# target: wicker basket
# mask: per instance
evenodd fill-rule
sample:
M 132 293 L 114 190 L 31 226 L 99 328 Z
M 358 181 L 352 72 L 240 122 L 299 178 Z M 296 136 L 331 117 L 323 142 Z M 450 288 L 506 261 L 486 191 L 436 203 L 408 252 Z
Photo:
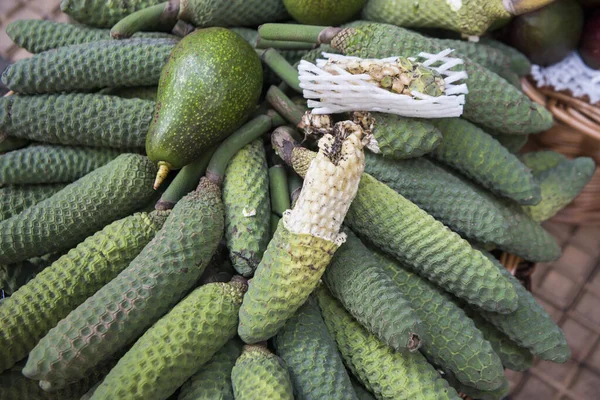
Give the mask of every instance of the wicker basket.
M 549 109 L 554 116 L 556 121 L 554 127 L 542 133 L 530 136 L 530 140 L 527 146 L 527 150 L 534 150 L 551 149 L 570 157 L 586 156 L 594 159 L 597 165 L 596 171 L 589 183 L 574 201 L 556 215 L 553 219 L 562 222 L 581 225 L 600 225 L 600 105 L 593 105 L 583 100 L 572 97 L 567 93 L 554 91 L 548 88 L 537 88 L 529 79 L 522 79 L 523 91 L 533 100 Z

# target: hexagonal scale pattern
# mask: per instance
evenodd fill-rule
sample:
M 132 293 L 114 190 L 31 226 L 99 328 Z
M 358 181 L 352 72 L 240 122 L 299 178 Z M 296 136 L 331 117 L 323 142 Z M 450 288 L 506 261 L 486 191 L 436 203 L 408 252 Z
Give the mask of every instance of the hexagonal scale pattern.
M 213 357 L 216 352 L 235 336 L 238 319 L 238 313 L 243 294 L 242 286 L 238 283 L 218 283 L 207 284 L 196 289 L 159 320 L 139 338 L 129 351 L 121 358 L 94 393 L 91 399 L 95 400 L 120 398 L 132 400 L 153 399 L 166 399 L 179 387 Z
M 13 263 L 44 254 L 68 249 L 74 246 L 84 238 L 96 232 L 115 220 L 125 217 L 147 202 L 153 194 L 152 184 L 156 173 L 156 166 L 145 156 L 133 154 L 122 154 L 112 161 L 81 178 L 54 195 L 27 209 L 18 215 L 0 222 L 0 241 L 3 245 L 0 251 L 0 263 Z
M 85 372 L 101 361 L 107 358 L 133 341 L 174 306 L 196 282 L 214 254 L 223 235 L 224 213 L 220 198 L 221 194 L 219 187 L 203 177 L 198 189 L 181 199 L 173 209 L 162 228 L 126 269 L 72 312 L 45 336 L 31 352 L 23 374 L 32 378 L 49 381 L 59 386 L 67 382 L 79 379 Z

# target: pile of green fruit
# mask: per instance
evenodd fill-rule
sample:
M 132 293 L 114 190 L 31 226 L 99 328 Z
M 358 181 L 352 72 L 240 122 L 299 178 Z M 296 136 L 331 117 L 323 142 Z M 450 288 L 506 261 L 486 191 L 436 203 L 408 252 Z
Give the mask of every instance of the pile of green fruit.
M 0 399 L 458 399 L 461 392 L 479 399 L 501 399 L 509 390 L 503 369 L 527 370 L 535 357 L 563 364 L 571 355 L 563 332 L 531 295 L 489 252 L 502 250 L 536 263 L 559 258 L 561 249 L 541 224 L 572 201 L 591 178 L 596 166 L 590 158 L 569 159 L 552 151 L 518 154 L 529 136 L 552 127 L 552 115 L 523 94 L 518 80 L 529 72 L 530 62 L 519 52 L 490 38 L 475 42 L 441 38 L 377 21 L 377 15 L 405 15 L 400 2 L 346 0 L 346 13 L 337 13 L 344 2 L 324 1 L 318 13 L 309 0 L 202 1 L 138 1 L 62 0 L 61 8 L 81 24 L 15 20 L 6 29 L 13 42 L 35 54 L 6 68 L 1 79 L 14 93 L 0 100 Z M 308 113 L 294 65 L 303 60 L 314 62 L 324 51 L 368 58 L 411 57 L 423 52 L 436 53 L 451 46 L 463 61 L 468 92 L 462 118 L 422 119 L 359 111 L 330 116 Z M 464 1 L 459 11 L 442 0 L 414 8 L 410 26 L 437 27 L 478 35 L 509 16 L 524 12 L 517 1 Z M 338 28 L 287 23 L 290 18 L 312 24 L 345 24 Z M 474 12 L 483 19 L 469 26 Z M 428 74 L 410 77 L 418 84 Z M 509 12 L 497 4 L 513 4 Z

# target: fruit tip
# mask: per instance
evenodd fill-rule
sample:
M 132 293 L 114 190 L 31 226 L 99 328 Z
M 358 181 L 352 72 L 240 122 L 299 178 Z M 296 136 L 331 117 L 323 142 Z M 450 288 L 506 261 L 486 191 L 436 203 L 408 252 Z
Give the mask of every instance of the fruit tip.
M 111 30 L 110 33 L 111 38 L 117 40 L 126 39 L 130 37 L 130 35 L 117 31 L 115 31 Z
M 418 350 L 421 346 L 421 340 L 419 335 L 415 333 L 411 333 L 409 339 L 407 349 L 408 347 L 409 352 L 413 352 Z
M 159 162 L 159 166 L 153 186 L 154 190 L 157 190 L 160 186 L 165 180 L 168 175 L 170 168 L 163 162 Z

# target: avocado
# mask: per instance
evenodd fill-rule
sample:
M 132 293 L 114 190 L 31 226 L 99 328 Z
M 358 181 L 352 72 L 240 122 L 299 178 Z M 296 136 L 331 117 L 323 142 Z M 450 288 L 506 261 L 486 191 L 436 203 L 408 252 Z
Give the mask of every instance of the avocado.
M 158 163 L 159 169 L 155 188 L 159 186 L 170 170 L 181 168 L 198 157 L 212 145 L 222 140 L 242 125 L 249 116 L 258 101 L 261 92 L 263 75 L 261 62 L 253 47 L 237 34 L 230 30 L 217 27 L 196 30 L 184 38 L 175 46 L 166 64 L 162 70 L 158 88 L 156 106 L 146 139 L 146 151 L 149 158 Z
M 283 3 L 289 14 L 297 21 L 303 24 L 314 25 L 338 25 L 350 21 L 362 8 L 367 0 L 283 0 Z
M 576 49 L 582 32 L 584 20 L 584 12 L 577 0 L 557 0 L 557 1 L 537 10 L 514 18 L 509 27 L 509 40 L 511 45 L 526 55 L 535 64 L 542 66 L 552 65 L 562 60 L 572 51 Z

